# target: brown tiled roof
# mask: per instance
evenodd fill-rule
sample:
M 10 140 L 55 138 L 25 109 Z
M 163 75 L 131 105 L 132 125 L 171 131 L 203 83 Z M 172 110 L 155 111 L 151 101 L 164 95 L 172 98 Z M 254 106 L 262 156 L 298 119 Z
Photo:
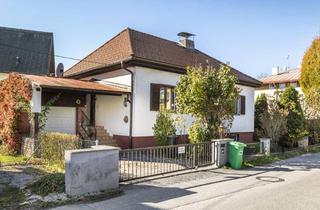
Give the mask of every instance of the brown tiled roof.
M 114 64 L 123 60 L 138 59 L 182 69 L 184 69 L 188 66 L 193 65 L 205 65 L 209 64 L 219 68 L 220 66 L 225 64 L 215 59 L 196 49 L 194 50 L 187 49 L 179 45 L 178 43 L 161 38 L 148 34 L 127 28 L 93 52 L 65 72 L 65 76 L 69 76 L 78 75 L 88 71 Z M 250 84 L 254 86 L 259 86 L 261 83 L 257 80 L 235 69 L 232 69 L 238 77 L 239 81 L 241 82 Z
M 264 84 L 283 83 L 290 82 L 296 82 L 299 80 L 301 73 L 300 69 L 298 67 L 297 69 L 293 69 L 280 73 L 276 75 L 272 75 L 261 79 L 259 80 Z
M 31 82 L 36 84 L 44 88 L 61 89 L 65 89 L 83 91 L 89 92 L 110 93 L 129 93 L 130 91 L 126 89 L 112 86 L 110 85 L 101 84 L 94 82 L 84 81 L 72 79 L 60 78 L 44 76 L 32 75 L 28 75 L 24 74 L 22 76 L 30 80 Z

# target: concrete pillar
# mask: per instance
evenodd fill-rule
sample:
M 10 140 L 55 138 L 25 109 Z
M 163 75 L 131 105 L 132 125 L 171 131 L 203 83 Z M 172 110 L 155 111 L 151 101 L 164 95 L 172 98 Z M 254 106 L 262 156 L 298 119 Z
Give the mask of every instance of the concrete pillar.
M 268 156 L 270 155 L 270 153 L 271 139 L 269 138 L 260 138 L 260 153 L 261 153 Z
M 99 146 L 95 146 L 89 149 L 73 150 L 69 150 L 65 151 L 65 190 L 67 195 L 74 196 L 84 195 L 90 193 L 97 193 L 103 191 L 113 190 L 119 188 L 119 170 L 118 166 L 119 160 L 119 148 L 115 147 L 101 145 Z
M 234 139 L 224 138 L 226 139 L 213 139 L 212 141 L 216 143 L 214 144 L 212 144 L 212 159 L 214 166 L 219 167 L 225 166 L 228 161 L 227 147 L 228 142 L 234 141 Z

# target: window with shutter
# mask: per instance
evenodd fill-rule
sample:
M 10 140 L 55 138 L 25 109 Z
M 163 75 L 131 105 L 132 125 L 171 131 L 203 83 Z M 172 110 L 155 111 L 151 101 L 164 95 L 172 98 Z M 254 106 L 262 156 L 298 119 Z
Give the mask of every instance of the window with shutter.
M 241 113 L 239 114 L 244 115 L 245 115 L 246 111 L 246 97 L 244 96 L 240 96 L 241 100 Z
M 159 111 L 160 101 L 160 86 L 156 84 L 151 84 L 150 93 L 150 110 L 153 111 Z
M 175 108 L 175 93 L 174 88 L 175 87 L 166 85 L 158 84 L 151 84 L 150 89 L 150 110 L 153 111 L 158 111 L 161 109 L 167 109 L 174 110 Z

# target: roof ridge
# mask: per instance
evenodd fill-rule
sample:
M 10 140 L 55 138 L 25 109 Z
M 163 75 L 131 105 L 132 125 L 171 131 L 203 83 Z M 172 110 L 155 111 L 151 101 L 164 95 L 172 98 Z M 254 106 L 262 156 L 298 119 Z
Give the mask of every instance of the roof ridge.
M 132 35 L 133 29 L 132 29 L 128 27 L 125 29 L 128 30 L 129 38 L 129 45 L 131 50 L 131 54 L 129 55 L 134 56 L 135 53 L 133 49 L 135 48 L 133 48 Z
M 2 26 L 0 26 L 0 29 L 3 29 L 13 31 L 18 31 L 32 33 L 39 33 L 48 34 L 52 34 L 53 36 L 53 32 L 40 31 L 27 29 L 15 28 L 8 27 Z
M 82 59 L 73 65 L 64 72 L 65 73 L 67 72 L 80 63 L 80 62 L 85 61 L 85 59 L 89 57 L 91 55 L 98 51 L 98 50 L 102 48 L 113 40 L 117 37 L 121 35 L 119 34 L 125 33 L 123 32 L 128 31 L 129 37 L 130 39 L 130 35 L 129 31 L 132 30 L 128 27 L 124 29 L 110 39 L 108 41 L 104 42 L 105 43 L 101 45 L 97 48 Z M 101 63 L 97 61 L 96 63 Z M 99 65 L 103 65 L 103 63 L 102 63 Z M 96 62 L 94 61 L 93 61 L 91 62 Z
M 177 46 L 183 47 L 178 44 L 180 43 L 164 38 L 160 37 L 155 35 L 140 31 L 130 28 L 127 28 L 130 30 L 134 32 L 140 33 L 143 34 L 154 37 L 155 38 L 166 41 L 171 42 L 174 44 L 177 44 Z

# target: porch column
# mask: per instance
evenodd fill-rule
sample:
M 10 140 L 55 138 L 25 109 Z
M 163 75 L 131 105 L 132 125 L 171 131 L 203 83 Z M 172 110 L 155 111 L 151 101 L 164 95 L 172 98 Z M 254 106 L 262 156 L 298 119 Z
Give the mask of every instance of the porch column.
M 91 94 L 90 97 L 90 124 L 93 126 L 95 126 L 95 122 L 96 106 L 96 94 Z
M 34 153 L 35 157 L 40 157 L 40 149 L 39 130 L 39 116 L 41 112 L 41 109 L 42 91 L 41 87 L 35 86 L 37 85 L 32 85 L 32 99 L 30 105 L 31 103 L 31 110 L 33 114 L 34 118 L 32 120 L 30 132 L 30 136 L 34 139 Z

